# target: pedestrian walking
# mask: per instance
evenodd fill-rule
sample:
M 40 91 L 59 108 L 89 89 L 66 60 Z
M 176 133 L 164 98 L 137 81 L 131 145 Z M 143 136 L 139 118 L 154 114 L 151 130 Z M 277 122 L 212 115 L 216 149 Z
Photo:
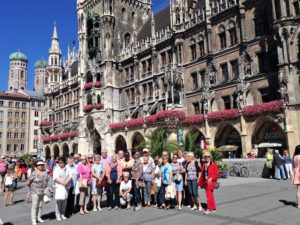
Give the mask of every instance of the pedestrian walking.
M 44 219 L 43 221 L 41 217 L 43 202 L 43 198 L 45 189 L 48 187 L 48 183 L 49 179 L 50 178 L 45 169 L 45 163 L 41 161 L 37 162 L 37 169 L 33 172 L 29 178 L 28 185 L 31 189 L 32 200 L 32 204 L 31 215 L 32 225 L 36 225 L 38 223 L 36 222 L 44 223 Z
M 286 177 L 284 169 L 284 160 L 282 156 L 280 155 L 279 150 L 275 150 L 274 153 L 274 163 L 276 171 L 276 178 L 279 180 L 281 180 L 281 178 L 286 179 Z
M 9 195 L 9 204 L 10 206 L 14 205 L 13 201 L 15 188 L 15 181 L 17 178 L 16 173 L 15 175 L 15 170 L 14 166 L 10 166 L 12 167 L 8 168 L 6 175 L 4 177 L 5 192 L 4 199 L 4 206 L 7 206 L 7 198 Z
M 295 152 L 293 158 L 294 172 L 292 180 L 292 183 L 297 186 L 296 198 L 297 200 L 297 208 L 300 209 L 300 145 L 298 145 L 297 147 L 296 145 Z
M 283 158 L 285 163 L 285 167 L 287 174 L 286 174 L 288 178 L 289 179 L 293 177 L 293 172 L 292 159 L 289 154 L 290 153 L 286 150 L 285 149 Z

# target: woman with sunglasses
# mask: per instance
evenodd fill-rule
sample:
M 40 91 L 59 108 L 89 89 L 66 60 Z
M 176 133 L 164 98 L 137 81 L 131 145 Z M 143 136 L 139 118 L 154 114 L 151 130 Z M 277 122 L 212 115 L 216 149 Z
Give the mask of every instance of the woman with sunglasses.
M 159 201 L 161 205 L 160 208 L 164 209 L 168 209 L 169 207 L 170 206 L 166 206 L 166 199 L 165 197 L 166 189 L 172 182 L 172 167 L 168 162 L 168 158 L 165 154 L 162 159 L 162 165 L 160 169 L 160 175 L 162 179 L 162 182 L 161 187 L 159 193 Z
M 172 166 L 173 178 L 172 182 L 174 183 L 176 191 L 176 197 L 179 211 L 180 210 L 182 210 L 182 201 L 183 183 L 183 178 L 182 173 L 183 175 L 184 171 L 182 164 L 179 162 L 178 161 L 178 155 L 176 152 L 173 156 L 172 161 Z
M 210 214 L 210 212 L 215 211 L 216 211 L 216 205 L 214 195 L 214 190 L 217 183 L 217 180 L 219 176 L 219 172 L 218 167 L 216 163 L 212 161 L 212 154 L 209 152 L 204 152 L 203 156 L 204 160 L 204 163 L 201 168 L 202 173 L 198 181 L 198 185 L 203 188 L 205 189 L 207 201 L 207 208 L 205 212 L 205 214 Z
M 32 225 L 37 225 L 37 222 L 41 223 L 45 223 L 43 219 L 42 221 L 41 214 L 43 203 L 43 198 L 45 189 L 47 188 L 50 177 L 46 171 L 45 168 L 45 163 L 41 161 L 40 161 L 38 162 L 37 163 L 37 168 L 30 176 L 28 180 L 28 186 L 29 186 L 31 190 L 32 202 L 31 217 L 32 221 Z
M 91 168 L 88 164 L 87 158 L 86 156 L 82 156 L 81 159 L 81 164 L 77 167 L 78 177 L 79 175 L 78 182 L 80 193 L 79 201 L 80 209 L 80 214 L 83 215 L 86 213 L 87 214 L 89 214 L 89 211 L 87 210 L 87 206 L 89 202 L 90 197 L 92 180 L 91 177 Z
M 55 186 L 55 197 L 56 203 L 55 212 L 57 221 L 66 220 L 67 218 L 65 215 L 67 203 L 68 193 L 67 185 L 69 184 L 72 178 L 69 175 L 65 166 L 66 162 L 67 161 L 63 158 L 59 158 L 58 162 L 58 166 L 54 169 L 53 174 L 53 180 L 55 183 L 54 188 Z

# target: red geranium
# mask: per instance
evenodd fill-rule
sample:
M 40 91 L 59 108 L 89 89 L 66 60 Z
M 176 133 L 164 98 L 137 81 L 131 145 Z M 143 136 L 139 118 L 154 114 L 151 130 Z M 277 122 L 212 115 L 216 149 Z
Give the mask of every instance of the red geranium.
M 277 101 L 272 101 L 267 103 L 257 104 L 259 105 L 247 106 L 245 107 L 243 113 L 245 117 L 253 117 L 267 114 L 268 113 L 279 113 L 282 111 L 283 107 L 283 101 L 281 100 L 275 100 Z
M 149 116 L 148 116 L 145 118 L 146 122 L 146 124 L 150 125 L 151 124 L 156 124 L 157 122 L 157 116 L 155 115 L 151 115 Z
M 125 127 L 125 123 L 123 122 L 119 122 L 121 123 L 114 123 L 110 124 L 110 127 L 111 131 L 115 131 L 124 129 Z
M 102 83 L 102 82 L 98 81 L 94 83 L 94 87 L 101 87 L 105 85 Z
M 144 123 L 144 119 L 142 118 L 138 118 L 136 119 L 132 119 L 126 122 L 125 125 L 127 127 L 138 127 L 143 125 Z
M 73 138 L 78 136 L 78 131 L 73 131 L 69 132 L 69 138 Z
M 46 121 L 41 121 L 39 124 L 40 128 L 41 127 L 47 126 L 45 127 L 50 126 L 51 126 L 53 121 L 44 120 Z
M 43 143 L 48 143 L 50 141 L 50 137 L 46 136 L 48 137 L 45 137 L 42 139 Z
M 67 132 L 59 134 L 59 139 L 61 140 L 65 140 L 69 138 L 69 134 L 70 133 Z
M 99 110 L 103 108 L 103 105 L 101 104 L 95 104 L 95 109 Z
M 167 119 L 165 118 L 171 119 L 175 119 L 184 120 L 185 118 L 185 112 L 181 110 L 163 110 L 165 111 L 160 111 L 156 113 L 156 116 L 158 120 Z
M 225 110 L 213 112 L 209 114 L 208 115 L 207 120 L 211 122 L 223 120 L 230 120 L 238 118 L 239 116 L 240 115 L 238 110 L 236 109 L 227 109 L 229 110 Z
M 91 89 L 93 86 L 93 82 L 89 82 L 84 85 L 84 89 L 87 90 Z
M 186 125 L 189 125 L 200 124 L 205 121 L 205 118 L 203 114 L 197 114 L 197 115 L 186 117 L 185 122 Z
M 93 105 L 88 105 L 84 106 L 84 112 L 89 112 L 93 109 Z
M 49 139 L 51 141 L 57 141 L 59 139 L 59 135 L 52 135 L 54 136 L 50 136 Z

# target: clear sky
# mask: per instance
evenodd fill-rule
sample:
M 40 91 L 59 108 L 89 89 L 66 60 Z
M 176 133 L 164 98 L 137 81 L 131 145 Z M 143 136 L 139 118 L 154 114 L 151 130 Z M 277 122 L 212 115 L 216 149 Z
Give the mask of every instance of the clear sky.
M 9 65 L 9 55 L 13 52 L 17 51 L 18 49 L 26 54 L 29 60 L 28 67 L 28 88 L 32 90 L 33 88 L 34 70 L 34 63 L 40 59 L 48 60 L 48 51 L 50 47 L 54 21 L 56 21 L 60 45 L 64 57 L 66 57 L 68 45 L 71 46 L 74 40 L 78 46 L 77 31 L 76 0 L 1 0 L 0 3 L 0 91 L 3 91 L 7 90 L 7 84 Z M 153 0 L 154 6 L 154 10 L 156 11 L 168 4 L 169 0 Z

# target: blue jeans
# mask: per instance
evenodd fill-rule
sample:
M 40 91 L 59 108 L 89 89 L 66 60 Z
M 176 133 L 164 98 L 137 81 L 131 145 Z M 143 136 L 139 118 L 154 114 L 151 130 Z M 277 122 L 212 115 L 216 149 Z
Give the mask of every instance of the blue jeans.
M 284 169 L 284 165 L 277 166 L 275 165 L 276 172 L 277 176 L 277 179 L 281 179 L 281 175 L 282 173 L 282 178 L 285 179 L 286 179 L 286 177 Z
M 198 196 L 198 189 L 197 180 L 187 180 L 188 189 L 191 197 L 193 197 L 197 198 Z
M 151 202 L 151 183 L 153 182 L 149 181 L 143 181 L 145 182 L 144 193 L 144 198 L 145 202 Z
M 112 183 L 108 185 L 109 193 L 108 200 L 108 204 L 106 205 L 110 205 L 108 206 L 112 207 L 116 206 L 120 207 L 120 203 L 119 192 L 120 184 L 117 184 L 116 181 L 113 181 Z M 115 197 L 114 199 L 112 198 Z
M 141 195 L 140 190 L 137 185 L 137 183 L 135 179 L 132 179 L 132 187 L 133 199 L 133 203 L 135 207 L 139 204 L 141 204 Z
M 168 185 L 169 184 L 164 184 L 162 183 L 159 193 L 159 203 L 161 204 L 165 204 L 165 200 L 166 202 L 165 197 L 165 192 L 166 188 Z

